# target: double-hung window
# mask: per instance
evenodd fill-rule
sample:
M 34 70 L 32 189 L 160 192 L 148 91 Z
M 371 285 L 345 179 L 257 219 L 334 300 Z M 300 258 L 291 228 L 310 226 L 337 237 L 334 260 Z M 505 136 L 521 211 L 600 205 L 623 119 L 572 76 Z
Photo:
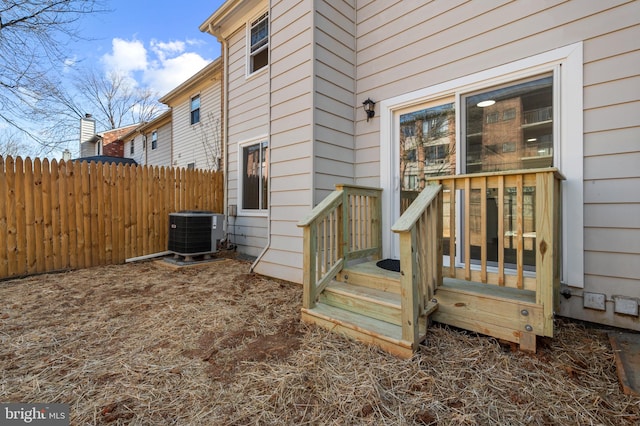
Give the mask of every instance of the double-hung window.
M 130 155 L 133 155 L 135 151 L 135 139 L 132 139 L 130 142 Z
M 268 202 L 268 141 L 256 141 L 241 145 L 240 149 L 241 153 L 240 158 L 240 191 L 241 211 L 258 213 L 267 210 Z
M 269 25 L 268 12 L 266 12 L 250 22 L 248 33 L 248 44 L 249 48 L 248 57 L 248 73 L 249 75 L 265 67 L 268 63 L 268 55 Z
M 191 100 L 190 111 L 191 109 L 190 116 L 190 124 L 192 125 L 196 124 L 200 122 L 200 97 L 201 96 L 197 95 L 191 98 Z

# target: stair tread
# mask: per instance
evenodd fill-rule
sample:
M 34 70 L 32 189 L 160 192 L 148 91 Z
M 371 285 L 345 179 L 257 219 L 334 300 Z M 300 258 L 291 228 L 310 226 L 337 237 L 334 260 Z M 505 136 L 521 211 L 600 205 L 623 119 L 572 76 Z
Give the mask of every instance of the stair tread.
M 399 294 L 364 286 L 336 281 L 332 281 L 325 290 L 326 291 L 354 296 L 358 298 L 372 301 L 375 303 L 399 309 L 401 305 L 401 298 Z
M 355 329 L 372 332 L 378 335 L 386 337 L 390 341 L 398 342 L 402 341 L 402 329 L 400 326 L 348 311 L 321 303 L 317 303 L 314 308 L 307 310 L 312 314 L 317 313 L 341 322 Z
M 388 279 L 400 281 L 400 273 L 398 272 L 386 270 L 378 267 L 377 268 L 375 260 L 370 262 L 366 262 L 350 265 L 349 265 L 343 269 L 343 272 L 347 273 L 351 272 L 355 273 L 371 275 L 376 276 L 382 276 Z

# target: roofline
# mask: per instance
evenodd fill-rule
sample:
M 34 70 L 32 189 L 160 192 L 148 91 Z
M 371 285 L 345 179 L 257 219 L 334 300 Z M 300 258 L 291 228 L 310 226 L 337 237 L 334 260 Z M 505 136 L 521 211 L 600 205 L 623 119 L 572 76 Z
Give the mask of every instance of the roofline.
M 167 104 L 188 89 L 197 85 L 204 81 L 214 72 L 221 68 L 222 61 L 220 56 L 218 57 L 184 82 L 159 99 L 160 102 Z
M 214 24 L 222 20 L 232 13 L 244 0 L 227 0 L 211 15 L 199 27 L 200 32 L 207 32 L 214 36 L 219 37 L 220 33 L 215 30 Z
M 164 112 L 160 115 L 154 119 L 146 123 L 144 123 L 139 126 L 135 130 L 141 133 L 145 131 L 155 127 L 159 127 L 166 122 L 170 121 L 172 116 L 172 109 L 168 109 L 168 110 Z

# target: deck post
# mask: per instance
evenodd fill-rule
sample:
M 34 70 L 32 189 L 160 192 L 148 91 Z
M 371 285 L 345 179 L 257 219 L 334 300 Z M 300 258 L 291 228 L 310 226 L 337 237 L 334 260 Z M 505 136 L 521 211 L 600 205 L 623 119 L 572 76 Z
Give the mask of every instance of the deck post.
M 315 305 L 315 293 L 316 261 L 316 252 L 317 248 L 316 233 L 316 225 L 314 221 L 310 226 L 305 227 L 303 231 L 303 248 L 310 250 L 307 254 L 305 249 L 305 252 L 303 256 L 303 308 L 312 309 Z
M 417 281 L 417 267 L 414 252 L 416 244 L 415 226 L 408 232 L 403 232 L 399 234 L 400 243 L 401 273 L 400 283 L 401 289 L 401 301 L 402 311 L 401 315 L 402 329 L 402 339 L 408 341 L 414 346 L 418 343 L 419 335 L 418 319 L 419 313 L 418 286 L 414 285 Z
M 560 238 L 554 238 L 555 219 L 557 206 L 555 202 L 556 195 L 554 172 L 540 173 L 536 175 L 536 271 L 536 303 L 543 305 L 543 312 L 544 336 L 553 337 L 553 322 L 555 297 L 554 273 L 558 255 L 554 241 Z

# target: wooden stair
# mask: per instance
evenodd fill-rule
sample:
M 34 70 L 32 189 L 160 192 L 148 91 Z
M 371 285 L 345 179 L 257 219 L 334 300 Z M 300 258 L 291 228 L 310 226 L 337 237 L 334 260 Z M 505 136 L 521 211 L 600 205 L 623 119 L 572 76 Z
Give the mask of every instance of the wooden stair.
M 402 358 L 410 358 L 415 350 L 411 343 L 402 339 L 400 284 L 400 273 L 387 271 L 377 267 L 373 261 L 350 266 L 342 270 L 334 280 L 330 282 L 317 299 L 315 306 L 310 309 L 302 309 L 302 320 L 342 334 L 366 343 L 377 346 L 386 351 Z M 420 321 L 420 338 L 424 339 L 426 332 L 426 317 Z

